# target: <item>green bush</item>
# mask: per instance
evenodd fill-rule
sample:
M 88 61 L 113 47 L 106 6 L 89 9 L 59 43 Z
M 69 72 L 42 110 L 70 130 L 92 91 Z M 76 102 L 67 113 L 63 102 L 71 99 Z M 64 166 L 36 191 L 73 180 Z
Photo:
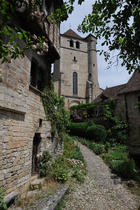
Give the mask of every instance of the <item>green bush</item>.
M 69 136 L 65 136 L 64 147 L 64 151 L 63 155 L 65 158 L 76 159 L 82 161 L 84 164 L 84 158 L 81 152 L 79 147 L 77 147 L 79 146 L 74 144 L 74 140 L 73 138 Z
M 130 159 L 126 161 L 122 160 L 112 160 L 110 163 L 110 165 L 112 172 L 116 173 L 117 175 L 122 177 L 123 178 L 134 178 L 135 176 L 135 161 L 132 159 Z
M 71 122 L 69 125 L 70 134 L 75 136 L 84 137 L 85 137 L 87 128 L 88 127 L 88 123 L 86 122 L 77 123 Z
M 104 142 L 107 134 L 105 129 L 104 126 L 100 125 L 97 125 L 93 124 L 87 128 L 86 135 L 88 139 L 91 139 L 97 142 Z
M 44 151 L 42 155 L 39 159 L 39 171 L 40 177 L 45 177 L 50 170 L 51 167 L 49 163 L 48 163 L 51 159 L 52 157 L 48 151 Z
M 53 174 L 54 180 L 62 183 L 66 182 L 68 179 L 68 170 L 65 168 L 58 166 L 60 167 L 55 168 Z
M 72 177 L 76 178 L 78 182 L 79 181 L 81 183 L 83 183 L 85 179 L 83 172 L 82 174 L 81 171 L 80 172 L 78 168 L 75 168 L 73 171 Z
M 105 147 L 103 144 L 99 144 L 93 143 L 90 145 L 90 149 L 94 152 L 95 152 L 95 154 L 99 155 L 105 152 L 106 152 Z
M 106 152 L 105 147 L 105 145 L 100 143 L 101 144 L 94 143 L 86 139 L 82 138 L 80 138 L 76 137 L 76 139 L 86 146 L 98 155 L 103 153 Z

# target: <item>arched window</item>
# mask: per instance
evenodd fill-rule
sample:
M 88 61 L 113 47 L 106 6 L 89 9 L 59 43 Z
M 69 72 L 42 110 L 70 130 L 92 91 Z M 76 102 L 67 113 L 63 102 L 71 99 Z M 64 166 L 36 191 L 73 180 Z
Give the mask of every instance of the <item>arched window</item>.
M 70 40 L 70 47 L 73 47 L 74 45 L 74 44 L 73 40 Z
M 78 94 L 78 76 L 76 72 L 74 72 L 73 75 L 73 94 L 76 95 Z
M 76 41 L 76 48 L 80 49 L 78 48 L 80 48 L 80 44 L 79 41 Z

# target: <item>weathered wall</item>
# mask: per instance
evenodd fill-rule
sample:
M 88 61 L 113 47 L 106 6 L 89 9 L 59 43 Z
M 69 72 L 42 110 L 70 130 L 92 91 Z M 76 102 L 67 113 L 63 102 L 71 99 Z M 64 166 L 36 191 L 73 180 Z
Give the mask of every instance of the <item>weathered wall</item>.
M 138 96 L 140 96 L 140 91 L 138 92 L 126 94 L 126 99 L 128 110 L 127 108 L 128 118 L 128 122 L 129 128 L 128 139 L 129 149 L 130 153 L 134 155 L 139 155 L 140 157 L 140 111 L 137 106 L 136 104 L 138 101 Z
M 138 92 L 133 92 L 119 95 L 118 98 L 117 106 L 115 112 L 121 121 L 122 120 L 126 121 L 128 125 L 128 130 L 127 145 L 128 143 L 130 153 L 134 155 L 139 155 L 140 157 L 140 111 L 136 105 L 138 101 L 138 96 L 140 96 L 140 91 L 136 91 Z
M 12 63 L 6 64 L 0 66 L 2 74 L 2 81 L 0 84 L 0 187 L 4 187 L 7 193 L 8 193 L 14 190 L 18 190 L 30 181 L 31 175 L 32 164 L 32 160 L 33 140 L 35 133 L 40 133 L 41 140 L 40 149 L 40 155 L 42 151 L 48 149 L 50 152 L 53 151 L 55 142 L 52 142 L 51 135 L 51 126 L 50 122 L 46 120 L 43 106 L 39 91 L 34 88 L 29 86 L 30 76 L 30 61 L 26 56 L 22 60 L 20 59 L 12 60 Z M 42 124 L 43 125 L 39 126 L 39 120 L 42 119 Z

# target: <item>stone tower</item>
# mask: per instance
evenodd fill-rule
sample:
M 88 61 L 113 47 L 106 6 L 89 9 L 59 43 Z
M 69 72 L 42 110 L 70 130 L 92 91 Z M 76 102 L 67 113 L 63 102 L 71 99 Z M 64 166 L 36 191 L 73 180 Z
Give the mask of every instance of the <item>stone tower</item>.
M 59 96 L 64 96 L 65 98 L 66 107 L 68 108 L 73 105 L 76 105 L 82 103 L 92 102 L 94 98 L 95 98 L 101 93 L 101 89 L 99 88 L 98 79 L 97 64 L 96 39 L 93 35 L 89 34 L 86 38 L 83 38 L 70 29 L 65 33 L 60 35 L 60 60 L 55 62 L 54 73 L 54 78 L 55 90 Z
M 88 48 L 87 46 L 88 50 L 88 73 L 87 90 L 87 101 L 90 102 L 94 100 L 97 96 L 98 95 L 102 92 L 101 91 L 99 88 L 98 79 L 97 60 L 97 56 L 96 47 L 97 41 L 95 37 L 93 35 L 89 34 L 85 39 L 87 42 Z

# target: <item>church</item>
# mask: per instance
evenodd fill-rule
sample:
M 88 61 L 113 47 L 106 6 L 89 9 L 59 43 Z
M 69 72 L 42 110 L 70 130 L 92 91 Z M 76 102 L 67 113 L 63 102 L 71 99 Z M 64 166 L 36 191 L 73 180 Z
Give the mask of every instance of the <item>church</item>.
M 91 34 L 84 38 L 83 38 L 73 31 L 70 29 L 64 33 L 60 35 L 60 59 L 55 62 L 54 69 L 54 80 L 55 92 L 60 96 L 65 96 L 65 104 L 67 109 L 71 106 L 80 104 L 85 103 L 91 102 L 103 91 L 99 87 L 98 81 L 97 58 L 97 54 L 96 47 L 97 41 L 95 37 Z

